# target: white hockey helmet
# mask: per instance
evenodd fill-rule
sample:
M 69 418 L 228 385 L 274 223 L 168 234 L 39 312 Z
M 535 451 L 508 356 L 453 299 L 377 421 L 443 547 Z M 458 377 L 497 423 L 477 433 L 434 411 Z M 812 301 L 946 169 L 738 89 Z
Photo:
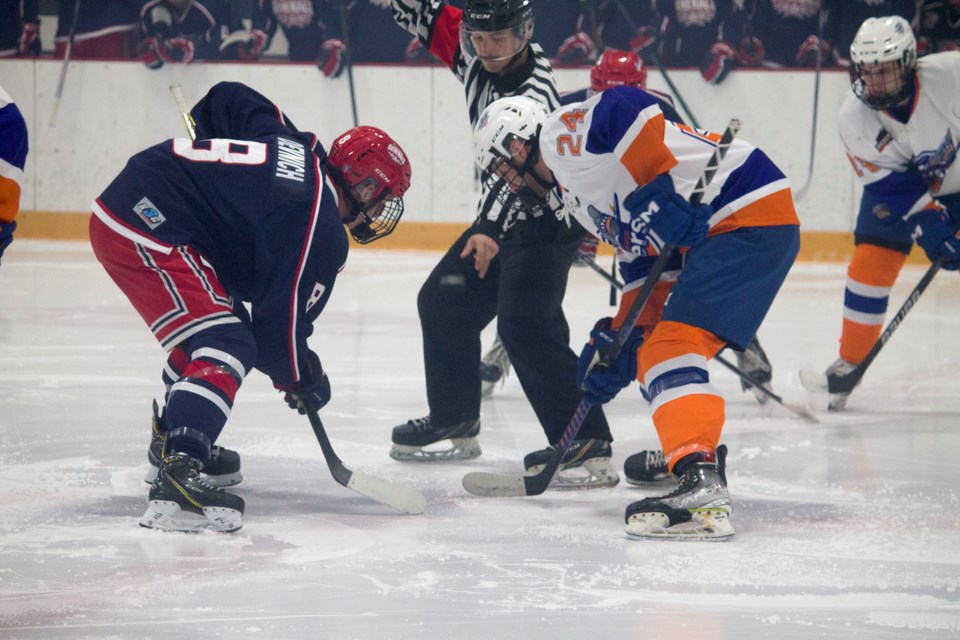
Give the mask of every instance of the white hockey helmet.
M 511 160 L 509 145 L 514 140 L 525 142 L 536 142 L 540 128 L 548 116 L 548 110 L 544 104 L 528 96 L 512 96 L 499 99 L 488 105 L 481 115 L 475 128 L 473 139 L 475 160 L 481 171 L 490 171 L 494 163 L 504 159 Z
M 850 72 L 853 91 L 858 98 L 873 109 L 889 108 L 901 102 L 910 95 L 917 64 L 917 47 L 916 40 L 909 22 L 899 15 L 866 19 L 859 29 L 851 45 L 850 56 L 851 61 Z M 884 65 L 895 78 L 891 78 L 890 88 L 887 92 L 879 94 L 869 91 L 864 76 L 865 70 L 875 73 L 875 69 L 867 69 L 876 65 Z

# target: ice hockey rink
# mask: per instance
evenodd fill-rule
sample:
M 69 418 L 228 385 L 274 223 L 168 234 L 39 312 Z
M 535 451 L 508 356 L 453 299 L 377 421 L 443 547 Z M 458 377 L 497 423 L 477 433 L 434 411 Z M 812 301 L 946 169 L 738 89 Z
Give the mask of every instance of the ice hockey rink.
M 825 396 L 811 397 L 799 386 L 798 368 L 822 370 L 836 358 L 845 268 L 842 264 L 797 264 L 758 335 L 774 366 L 774 389 L 790 402 L 809 403 L 821 421 L 814 425 L 775 405 L 761 407 L 732 374 L 714 365 L 711 378 L 729 400 L 725 433 L 736 536 L 724 542 L 635 541 L 623 535 L 623 508 L 652 492 L 622 483 L 613 489 L 548 493 L 526 498 L 478 498 L 463 491 L 461 476 L 475 470 L 520 474 L 522 456 L 546 443 L 514 375 L 482 407 L 481 457 L 466 464 L 401 464 L 388 458 L 391 427 L 426 412 L 415 293 L 439 254 L 354 250 L 311 340 L 332 380 L 333 401 L 320 413 L 337 453 L 349 467 L 418 488 L 429 500 L 425 515 L 404 516 L 334 482 L 306 418 L 288 409 L 262 373 L 248 376 L 220 442 L 242 453 L 245 481 L 235 489 L 247 502 L 243 528 L 235 534 L 161 533 L 136 526 L 146 505 L 150 401 L 162 397 L 163 352 L 83 243 L 15 241 L 0 267 L 0 638 L 246 638 L 443 639 L 690 638 L 709 640 L 778 638 L 911 639 L 960 637 L 960 288 L 956 274 L 940 273 L 870 369 L 844 414 L 827 414 Z M 630 453 L 658 446 L 647 407 L 634 386 L 609 405 L 617 469 Z M 565 302 L 576 350 L 597 317 L 609 314 L 609 288 L 590 270 L 573 270 Z M 907 266 L 890 300 L 894 311 L 923 274 L 924 266 Z

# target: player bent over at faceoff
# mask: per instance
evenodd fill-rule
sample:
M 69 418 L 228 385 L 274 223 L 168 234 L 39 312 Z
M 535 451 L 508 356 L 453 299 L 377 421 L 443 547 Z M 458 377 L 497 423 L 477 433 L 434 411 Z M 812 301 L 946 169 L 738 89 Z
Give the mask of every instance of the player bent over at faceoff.
M 850 162 L 863 185 L 863 195 L 855 229 L 855 250 L 849 266 L 845 291 L 839 357 L 825 372 L 831 374 L 848 375 L 866 356 L 880 336 L 891 291 L 915 241 L 932 261 L 942 257 L 944 269 L 957 270 L 960 265 L 960 163 L 955 161 L 960 118 L 957 106 L 957 88 L 960 84 L 960 52 L 941 52 L 917 59 L 917 44 L 909 23 L 899 16 L 866 19 L 856 34 L 850 50 L 852 91 L 841 108 L 839 130 Z M 844 410 L 849 393 L 830 394 L 829 410 Z
M 617 249 L 625 287 L 618 316 L 599 320 L 580 356 L 578 378 L 588 400 L 602 405 L 636 379 L 649 403 L 669 470 L 679 479 L 679 487 L 669 494 L 632 503 L 626 509 L 627 534 L 640 537 L 710 538 L 732 536 L 731 505 L 724 469 L 725 446 L 718 446 L 724 419 L 724 399 L 710 383 L 707 361 L 728 344 L 743 348 L 751 342 L 799 250 L 799 225 L 786 177 L 762 151 L 744 141 L 735 140 L 707 189 L 701 207 L 687 202 L 721 136 L 666 121 L 654 97 L 635 88 L 621 86 L 548 114 L 541 104 L 519 97 L 502 99 L 490 105 L 481 117 L 474 133 L 475 156 L 481 169 L 499 174 L 515 193 L 544 198 L 550 189 L 560 193 L 568 208 L 584 227 Z M 596 364 L 613 340 L 655 257 L 666 244 L 680 246 L 684 262 L 674 285 L 659 281 L 637 324 L 613 365 Z M 667 269 L 680 268 L 679 259 Z
M 330 384 L 317 355 L 306 345 L 313 324 L 326 304 L 349 249 L 345 227 L 356 241 L 365 244 L 391 233 L 403 213 L 402 196 L 409 187 L 411 170 L 405 154 L 393 139 L 376 127 L 354 127 L 335 140 L 328 154 L 312 133 L 300 132 L 272 102 L 242 83 L 219 83 L 192 110 L 198 137 L 168 140 L 135 154 L 93 205 L 89 236 L 96 256 L 169 354 L 162 376 L 167 389 L 163 413 L 154 405 L 153 430 L 148 459 L 157 468 L 140 526 L 163 529 L 232 531 L 241 528 L 244 499 L 220 488 L 241 481 L 239 455 L 214 445 L 228 418 L 240 385 L 252 367 L 268 375 L 293 409 L 306 399 L 319 409 L 330 400 Z

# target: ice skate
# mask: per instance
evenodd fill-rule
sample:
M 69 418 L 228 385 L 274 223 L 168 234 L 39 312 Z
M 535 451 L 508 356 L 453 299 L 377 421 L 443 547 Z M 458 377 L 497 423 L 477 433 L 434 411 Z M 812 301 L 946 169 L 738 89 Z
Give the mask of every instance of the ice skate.
M 744 352 L 735 352 L 739 368 L 748 374 L 759 383 L 765 385 L 769 390 L 772 379 L 772 366 L 755 336 Z M 761 406 L 769 401 L 770 397 L 741 378 L 741 386 L 743 391 L 751 390 Z
M 721 445 L 715 454 L 693 454 L 696 458 L 686 463 L 679 477 L 679 486 L 676 490 L 661 497 L 647 498 L 628 505 L 625 514 L 627 536 L 637 538 L 704 539 L 724 538 L 735 534 L 730 519 L 732 511 L 725 475 L 726 446 Z
M 511 365 L 509 357 L 498 334 L 490 350 L 482 358 L 480 367 L 481 385 L 481 393 L 483 397 L 490 397 L 499 381 L 501 388 L 510 372 Z
M 612 450 L 610 441 L 598 439 L 579 439 L 572 442 L 564 455 L 559 468 L 550 485 L 553 489 L 569 489 L 613 487 L 619 483 L 619 476 L 611 463 Z M 556 450 L 556 446 L 552 446 L 527 454 L 524 458 L 524 466 L 528 474 L 534 475 L 542 471 Z
M 198 532 L 202 531 L 231 532 L 241 528 L 244 505 L 243 499 L 210 484 L 200 475 L 201 461 L 186 454 L 174 451 L 168 454 L 162 461 L 157 476 L 150 489 L 148 508 L 138 523 L 143 527 L 171 531 Z
M 226 487 L 238 484 L 242 481 L 243 477 L 240 471 L 240 458 L 238 453 L 215 444 L 211 449 L 210 459 L 201 469 L 208 483 L 218 487 Z M 148 450 L 148 461 L 150 465 L 143 481 L 151 484 L 155 481 L 161 463 L 166 454 L 166 426 L 163 419 L 160 415 L 157 403 L 154 400 L 151 440 Z
M 447 426 L 434 425 L 430 416 L 411 420 L 394 428 L 392 434 L 393 445 L 390 452 L 390 457 L 399 461 L 448 461 L 471 460 L 481 455 L 481 448 L 477 439 L 480 429 L 480 418 L 466 420 Z M 427 447 L 435 444 L 440 446 L 429 449 Z
M 827 376 L 834 375 L 844 376 L 849 374 L 856 369 L 857 365 L 842 358 L 838 358 L 834 363 L 829 366 L 825 373 Z M 831 411 L 844 411 L 850 392 L 841 392 L 839 393 L 832 393 L 829 395 L 828 408 Z
M 672 483 L 676 480 L 669 471 L 667 461 L 662 450 L 645 450 L 628 457 L 624 464 L 624 474 L 627 482 L 632 485 L 641 486 L 661 485 L 667 483 Z

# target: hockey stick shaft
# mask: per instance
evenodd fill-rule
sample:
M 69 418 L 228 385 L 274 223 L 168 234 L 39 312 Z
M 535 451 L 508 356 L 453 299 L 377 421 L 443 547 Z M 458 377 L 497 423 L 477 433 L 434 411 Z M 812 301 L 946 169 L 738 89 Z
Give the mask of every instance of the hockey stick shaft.
M 699 128 L 699 125 L 695 117 L 692 113 L 682 95 L 672 80 L 666 69 L 659 59 L 656 50 L 659 40 L 659 35 L 657 41 L 650 45 L 653 49 L 649 52 L 651 60 L 661 75 L 680 105 L 693 127 Z M 614 3 L 629 27 L 633 32 L 637 32 L 637 27 L 631 16 L 620 0 L 614 0 Z
M 913 308 L 942 265 L 942 259 L 938 259 L 933 262 L 919 282 L 909 295 L 894 317 L 884 330 L 862 361 L 847 375 L 826 374 L 826 388 L 829 393 L 850 393 L 860 381 L 868 368 Z
M 353 75 L 353 68 L 351 50 L 351 45 L 349 37 L 349 12 L 356 2 L 350 1 L 344 3 L 341 8 L 340 15 L 342 34 L 345 47 L 344 55 L 347 75 L 351 107 L 353 126 L 357 127 L 359 123 L 358 118 L 355 87 Z
M 590 400 L 583 398 L 554 449 L 550 459 L 539 473 L 519 478 L 476 472 L 463 477 L 463 486 L 467 491 L 478 495 L 505 496 L 539 495 L 546 490 L 557 471 L 566 452 L 593 406 Z M 676 248 L 674 244 L 666 244 L 656 259 L 628 310 L 616 338 L 604 355 L 603 364 L 613 363 L 632 332 L 655 286 Z M 741 127 L 740 119 L 734 118 L 730 122 L 709 160 L 690 198 L 690 203 L 695 206 L 699 205 L 707 188 Z
M 818 110 L 821 74 L 822 74 L 822 46 L 825 24 L 828 17 L 828 10 L 821 8 L 818 21 L 818 37 L 820 41 L 816 53 L 815 78 L 813 97 L 812 119 L 810 149 L 807 174 L 804 180 L 795 192 L 795 199 L 800 200 L 805 196 L 811 183 L 814 168 L 818 115 Z
M 191 140 L 196 140 L 196 127 L 195 122 L 190 112 L 189 106 L 182 88 L 178 82 L 170 85 L 169 89 L 173 96 L 181 113 L 181 117 L 187 130 L 189 136 Z
M 335 452 L 316 409 L 311 400 L 301 397 L 299 400 L 309 420 L 329 469 L 335 480 L 341 485 L 379 502 L 410 514 L 422 514 L 426 507 L 426 501 L 423 495 L 414 489 L 403 485 L 388 482 L 378 478 L 350 470 L 343 463 Z
M 81 0 L 76 0 L 70 31 L 65 50 L 54 98 L 54 102 L 49 123 L 50 128 L 55 126 L 55 125 L 69 65 L 77 27 L 80 8 Z

